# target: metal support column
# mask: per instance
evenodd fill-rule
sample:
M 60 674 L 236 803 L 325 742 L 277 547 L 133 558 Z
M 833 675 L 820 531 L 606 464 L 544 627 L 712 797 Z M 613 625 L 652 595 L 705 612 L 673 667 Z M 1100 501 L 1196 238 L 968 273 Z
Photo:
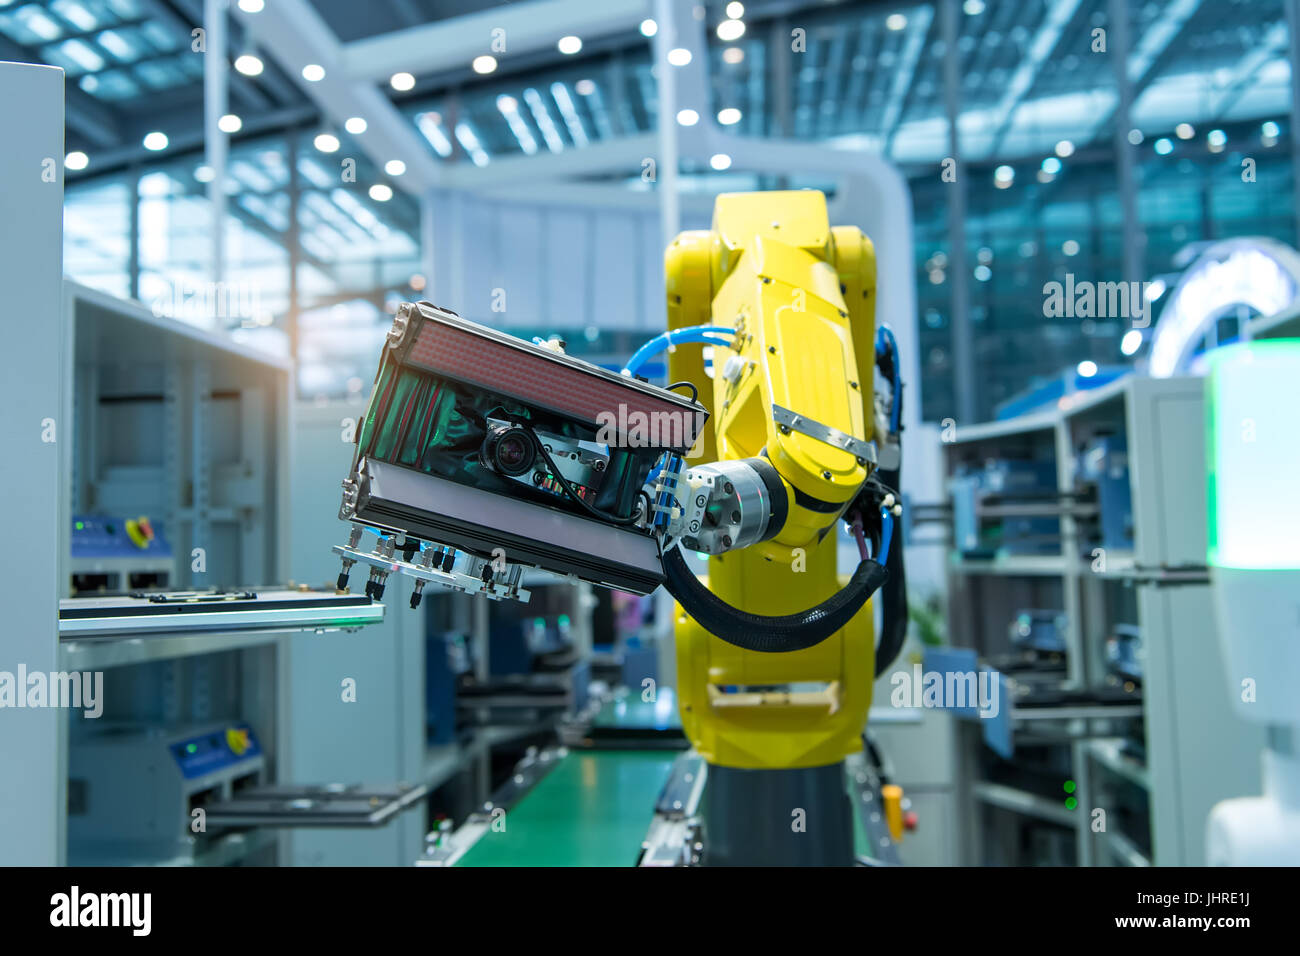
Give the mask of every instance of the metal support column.
M 435 194 L 430 190 L 422 193 L 419 200 L 420 248 L 420 269 L 425 278 L 425 292 L 424 297 L 430 301 L 440 301 L 438 296 L 442 291 L 438 283 L 435 249 L 436 238 L 435 231 Z
M 1290 87 L 1291 117 L 1290 128 L 1292 168 L 1293 172 L 1292 191 L 1293 213 L 1295 220 L 1295 242 L 1300 243 L 1300 115 L 1297 111 L 1300 103 L 1300 0 L 1282 0 L 1289 29 Z
M 299 273 L 302 258 L 301 249 L 301 230 L 299 216 L 301 196 L 301 180 L 298 164 L 298 150 L 299 130 L 295 126 L 287 132 L 286 155 L 288 170 L 288 223 L 285 234 L 288 259 L 288 305 L 285 323 L 285 329 L 289 342 L 290 361 L 297 362 L 299 343 L 299 321 L 301 313 Z
M 1112 120 L 1114 124 L 1114 146 L 1117 174 L 1117 183 L 1122 215 L 1122 280 L 1127 283 L 1140 282 L 1144 274 L 1142 239 L 1136 196 L 1136 168 L 1133 145 L 1127 139 L 1131 129 L 1132 85 L 1128 73 L 1130 44 L 1129 27 L 1129 4 L 1124 0 L 1108 0 L 1109 46 L 1117 87 L 1117 105 Z
M 974 338 L 970 320 L 969 289 L 970 272 L 966 254 L 965 222 L 967 213 L 966 174 L 962 166 L 958 123 L 960 112 L 960 70 L 958 45 L 958 23 L 961 16 L 960 0 L 943 0 L 940 12 L 944 51 L 944 94 L 949 133 L 949 157 L 954 163 L 955 181 L 947 184 L 950 197 L 948 207 L 950 312 L 951 338 L 955 392 L 955 417 L 959 422 L 972 423 L 979 417 L 974 370 Z
M 204 62 L 204 117 L 205 161 L 214 174 L 206 188 L 211 212 L 211 280 L 215 285 L 223 282 L 225 273 L 224 248 L 224 235 L 226 200 L 225 186 L 227 161 L 227 141 L 219 126 L 220 118 L 227 113 L 228 91 L 227 34 L 226 28 L 227 0 L 204 0 L 205 57 Z
M 678 169 L 679 165 L 675 68 L 668 62 L 668 52 L 676 46 L 677 26 L 673 0 L 655 0 L 655 16 L 658 26 L 653 45 L 654 59 L 657 74 L 659 155 L 655 171 L 656 187 L 659 203 L 663 244 L 666 248 L 680 232 L 680 204 L 678 192 Z
M 127 292 L 128 298 L 140 300 L 140 181 L 139 166 L 133 163 L 128 174 L 128 187 L 130 191 L 131 201 L 128 213 L 129 218 L 128 229 L 128 283 Z
M 781 139 L 792 138 L 794 132 L 792 98 L 793 94 L 791 32 L 788 19 L 780 18 L 773 23 L 768 46 L 768 54 L 770 58 L 770 68 L 767 72 L 769 87 L 768 101 L 773 104 L 772 112 L 773 128 L 769 134 Z M 772 188 L 785 189 L 789 187 L 789 177 L 783 173 L 772 178 Z

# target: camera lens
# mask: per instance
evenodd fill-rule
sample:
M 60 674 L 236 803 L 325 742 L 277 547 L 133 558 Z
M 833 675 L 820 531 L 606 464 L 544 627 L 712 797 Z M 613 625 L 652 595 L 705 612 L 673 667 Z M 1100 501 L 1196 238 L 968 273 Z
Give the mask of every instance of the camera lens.
M 536 453 L 534 444 L 530 435 L 522 428 L 515 426 L 495 426 L 490 430 L 484 443 L 483 458 L 488 465 L 502 475 L 513 477 L 526 473 L 532 468 Z
M 496 460 L 500 467 L 511 472 L 515 472 L 525 467 L 528 460 L 528 454 L 529 450 L 524 439 L 517 435 L 509 435 L 501 439 L 497 445 Z

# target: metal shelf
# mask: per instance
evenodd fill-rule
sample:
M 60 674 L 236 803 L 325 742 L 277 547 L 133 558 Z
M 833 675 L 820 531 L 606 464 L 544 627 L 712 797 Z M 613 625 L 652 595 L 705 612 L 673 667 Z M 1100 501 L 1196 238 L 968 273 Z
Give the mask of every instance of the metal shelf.
M 288 636 L 291 631 L 271 633 L 262 632 L 201 635 L 179 635 L 139 638 L 62 641 L 59 648 L 60 668 L 69 671 L 93 671 L 137 664 L 240 649 L 274 643 Z
M 952 441 L 947 444 L 969 444 L 1012 435 L 1020 435 L 1051 431 L 1057 426 L 1058 418 L 1056 412 L 1041 412 L 1007 420 L 990 422 L 967 426 L 957 426 Z
M 421 781 L 430 791 L 436 789 L 456 774 L 470 761 L 494 748 L 552 729 L 553 723 L 544 722 L 525 726 L 503 725 L 492 725 L 479 728 L 465 745 L 455 743 L 430 746 L 426 750 Z
M 1103 738 L 1089 741 L 1086 748 L 1088 754 L 1101 765 L 1119 776 L 1144 789 L 1149 789 L 1150 781 L 1146 766 L 1121 752 L 1121 738 Z
M 1152 865 L 1151 860 L 1127 837 L 1120 832 L 1107 830 L 1097 833 L 1103 843 L 1107 845 L 1122 864 L 1132 867 L 1148 867 Z
M 1078 824 L 1079 813 L 1066 809 L 1063 805 L 1032 793 L 1001 784 L 985 781 L 975 783 L 971 791 L 977 799 L 989 805 L 1027 815 L 1066 827 L 1073 828 Z
M 952 554 L 949 561 L 950 568 L 956 573 L 971 575 L 1036 576 L 1064 576 L 1076 562 L 1072 562 L 1062 555 L 1003 555 L 989 559 L 971 559 Z

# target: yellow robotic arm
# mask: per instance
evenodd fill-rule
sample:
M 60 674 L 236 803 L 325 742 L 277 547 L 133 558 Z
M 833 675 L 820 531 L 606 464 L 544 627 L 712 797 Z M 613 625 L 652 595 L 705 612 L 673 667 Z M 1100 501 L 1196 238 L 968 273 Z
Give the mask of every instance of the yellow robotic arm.
M 706 378 L 701 350 L 680 348 L 669 356 L 669 378 L 696 383 L 710 409 L 712 427 L 697 450 L 705 461 L 767 460 L 774 467 L 785 492 L 786 514 L 777 534 L 742 549 L 715 554 L 709 559 L 708 590 L 727 603 L 761 615 L 791 615 L 840 592 L 833 528 L 872 470 L 875 258 L 871 242 L 855 227 L 830 228 L 823 194 L 811 191 L 720 195 L 711 231 L 682 233 L 667 251 L 669 329 L 704 324 L 737 329 L 731 348 L 714 347 L 712 382 Z M 873 679 L 873 628 L 866 608 L 832 636 L 804 649 L 775 654 L 749 650 L 721 640 L 679 606 L 676 630 L 680 705 L 684 727 L 693 744 L 710 763 L 747 768 L 795 768 L 831 764 L 860 748 Z

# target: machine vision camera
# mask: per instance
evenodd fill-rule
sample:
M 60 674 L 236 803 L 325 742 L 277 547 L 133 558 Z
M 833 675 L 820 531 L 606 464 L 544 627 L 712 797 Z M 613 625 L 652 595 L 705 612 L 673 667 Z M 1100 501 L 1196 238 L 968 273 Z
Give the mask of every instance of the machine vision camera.
M 367 413 L 358 431 L 352 469 L 345 482 L 341 518 L 355 523 L 349 546 L 335 549 L 346 561 L 340 588 L 354 562 L 370 566 L 369 594 L 381 596 L 387 574 L 397 570 L 417 578 L 414 605 L 427 581 L 498 597 L 527 598 L 520 588 L 521 569 L 531 567 L 637 593 L 654 591 L 664 577 L 647 482 L 660 459 L 685 455 L 708 417 L 703 407 L 685 395 L 617 374 L 564 354 L 559 345 L 535 345 L 465 320 L 448 311 L 424 302 L 400 307 L 388 336 Z M 365 528 L 380 535 L 375 551 L 358 548 Z M 672 427 L 632 430 L 636 422 L 671 423 Z

